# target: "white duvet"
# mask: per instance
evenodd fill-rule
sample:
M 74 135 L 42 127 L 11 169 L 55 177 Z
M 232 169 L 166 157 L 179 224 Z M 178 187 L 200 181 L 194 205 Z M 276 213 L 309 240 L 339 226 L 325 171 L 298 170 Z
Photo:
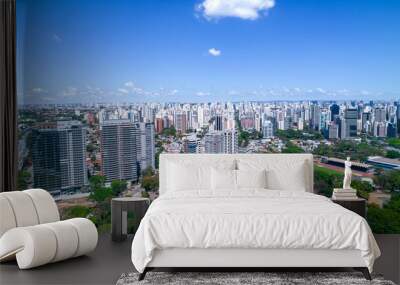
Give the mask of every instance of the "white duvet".
M 225 248 L 322 249 L 359 249 L 367 266 L 371 272 L 374 261 L 381 254 L 366 220 L 354 213 L 341 207 L 322 196 L 305 192 L 269 190 L 253 190 L 211 193 L 192 191 L 166 193 L 154 201 L 141 222 L 132 244 L 132 261 L 136 269 L 141 273 L 152 258 L 155 249 L 176 248 Z

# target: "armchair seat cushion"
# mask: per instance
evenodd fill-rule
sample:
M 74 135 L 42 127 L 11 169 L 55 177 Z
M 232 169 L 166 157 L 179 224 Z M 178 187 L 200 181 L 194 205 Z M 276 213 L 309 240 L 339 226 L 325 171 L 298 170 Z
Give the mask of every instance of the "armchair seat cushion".
M 9 259 L 15 256 L 20 269 L 26 269 L 82 255 L 94 250 L 97 244 L 98 236 L 96 227 L 90 220 L 82 218 L 75 218 L 68 220 L 31 226 L 14 228 L 7 231 L 0 239 L 0 261 Z

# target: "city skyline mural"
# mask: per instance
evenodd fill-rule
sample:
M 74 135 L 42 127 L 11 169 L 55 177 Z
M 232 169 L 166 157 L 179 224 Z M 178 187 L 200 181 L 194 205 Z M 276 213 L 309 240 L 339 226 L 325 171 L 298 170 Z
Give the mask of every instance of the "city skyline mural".
M 400 207 L 400 83 L 398 76 L 400 69 L 400 39 L 397 35 L 399 2 L 393 1 L 336 1 L 223 0 L 181 1 L 131 1 L 83 0 L 77 1 L 17 0 L 17 44 L 19 169 L 18 184 L 20 189 L 42 188 L 53 194 L 64 217 L 89 216 L 100 229 L 107 230 L 110 225 L 110 198 L 124 196 L 149 197 L 153 200 L 158 197 L 158 164 L 161 153 L 249 153 L 312 153 L 314 157 L 314 192 L 330 197 L 335 187 L 341 187 L 345 160 L 349 157 L 353 164 L 353 186 L 368 203 L 368 221 L 375 232 L 399 233 Z

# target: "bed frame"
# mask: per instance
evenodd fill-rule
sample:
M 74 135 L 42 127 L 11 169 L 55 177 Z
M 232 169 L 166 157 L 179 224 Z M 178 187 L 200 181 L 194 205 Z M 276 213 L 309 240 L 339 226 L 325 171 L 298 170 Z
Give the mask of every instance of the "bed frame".
M 259 270 L 284 268 L 288 271 L 301 268 L 307 270 L 314 271 L 318 269 L 324 268 L 332 270 L 339 268 L 352 268 L 362 272 L 367 281 L 372 279 L 359 250 L 302 249 L 266 249 L 224 248 L 214 249 L 174 248 L 169 249 L 156 250 L 151 261 L 140 275 L 138 280 L 143 280 L 147 272 L 151 270 L 165 268 L 172 268 L 176 269 L 180 268 L 189 269 L 201 268 L 210 271 L 214 271 L 220 268 L 227 268 L 234 271 L 250 271 Z M 258 156 L 270 163 L 274 163 L 279 159 L 294 161 L 305 161 L 305 174 L 307 178 L 306 192 L 313 192 L 313 154 L 202 154 L 160 154 L 160 196 L 168 190 L 165 187 L 168 179 L 167 170 L 167 162 L 174 161 L 188 160 L 196 164 L 209 164 L 216 160 L 223 158 L 238 159 L 252 159 Z
M 327 269 L 346 268 L 352 268 L 363 273 L 364 277 L 368 280 L 372 279 L 359 250 L 340 250 L 318 249 L 235 249 L 231 248 L 223 249 L 213 249 L 173 248 L 171 249 L 156 250 L 152 260 L 145 269 L 139 276 L 139 280 L 143 280 L 147 272 L 156 269 L 184 268 L 186 270 L 198 271 L 199 268 L 208 271 L 215 271 L 222 268 L 229 271 L 262 271 L 274 269 L 285 269 L 285 271 L 290 271 L 299 268 L 312 271 L 323 268 Z

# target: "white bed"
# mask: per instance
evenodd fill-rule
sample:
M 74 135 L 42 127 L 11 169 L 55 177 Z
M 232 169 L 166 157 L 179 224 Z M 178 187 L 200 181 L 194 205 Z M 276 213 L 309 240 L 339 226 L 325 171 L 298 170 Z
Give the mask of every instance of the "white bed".
M 181 155 L 163 154 L 160 158 L 160 197 L 153 202 L 141 223 L 132 243 L 132 261 L 137 270 L 145 274 L 149 268 L 160 267 L 345 267 L 365 268 L 364 273 L 368 278 L 375 259 L 381 254 L 367 223 L 363 218 L 319 195 L 313 194 L 313 165 L 312 156 L 308 154 L 294 155 L 264 155 Z M 265 179 L 268 183 L 262 188 L 257 186 L 264 174 L 259 170 L 265 170 Z M 229 179 L 235 175 L 235 186 Z

